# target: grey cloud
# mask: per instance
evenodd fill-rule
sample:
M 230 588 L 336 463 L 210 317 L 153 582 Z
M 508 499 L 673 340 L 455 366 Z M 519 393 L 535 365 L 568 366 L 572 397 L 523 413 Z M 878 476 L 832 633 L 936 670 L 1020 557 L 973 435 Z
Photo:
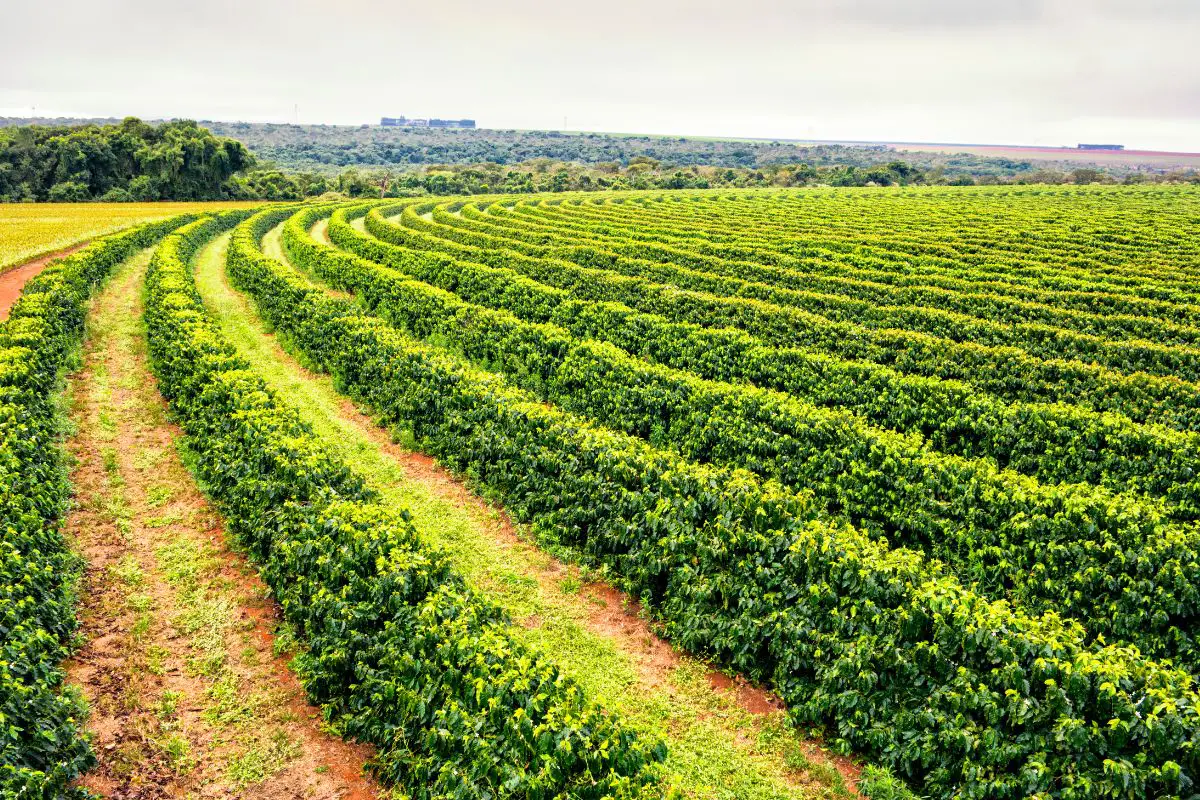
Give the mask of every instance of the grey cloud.
M 893 28 L 947 28 L 958 29 L 997 25 L 1029 24 L 1045 17 L 1048 3 L 1043 0 L 981 0 L 977 3 L 966 0 L 906 0 L 899 2 L 892 0 L 825 0 L 814 3 L 822 12 L 834 17 L 866 25 Z
M 1194 0 L 1139 0 L 1135 2 L 1127 2 L 1123 0 L 1094 0 L 1094 8 L 1083 7 L 1081 13 L 1093 13 L 1119 20 L 1150 20 L 1162 22 L 1176 22 L 1183 23 L 1200 21 L 1200 4 Z
M 1194 44 L 1200 34 L 1200 0 L 738 0 L 610 0 L 606 3 L 530 0 L 484 3 L 473 0 L 344 0 L 277 0 L 186 2 L 179 0 L 42 0 L 5 9 L 5 42 L 0 51 L 0 109 L 38 108 L 85 114 L 288 119 L 297 103 L 303 120 L 350 123 L 398 113 L 477 117 L 485 126 L 559 127 L 565 114 L 571 126 L 640 132 L 1030 142 L 1072 136 L 1084 119 L 1103 118 L 1095 135 L 1119 141 L 1152 133 L 1143 146 L 1200 150 L 1200 71 L 1195 68 Z

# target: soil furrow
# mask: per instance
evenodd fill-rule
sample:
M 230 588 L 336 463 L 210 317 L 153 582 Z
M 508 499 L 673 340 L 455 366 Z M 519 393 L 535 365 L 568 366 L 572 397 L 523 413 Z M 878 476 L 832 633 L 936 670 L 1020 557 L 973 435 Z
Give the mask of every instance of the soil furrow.
M 304 369 L 264 330 L 247 301 L 229 285 L 223 266 L 228 234 L 203 249 L 197 258 L 197 284 L 210 312 L 225 335 L 278 395 L 294 406 L 331 448 L 349 462 L 391 503 L 410 509 L 415 524 L 429 539 L 452 551 L 457 568 L 475 585 L 522 623 L 524 637 L 550 654 L 597 699 L 618 712 L 634 727 L 664 735 L 671 752 L 669 767 L 687 796 L 711 798 L 851 797 L 857 769 L 849 760 L 834 757 L 790 727 L 777 698 L 740 680 L 713 673 L 706 666 L 671 649 L 623 594 L 541 551 L 503 511 L 484 502 L 430 458 L 396 442 L 361 409 L 335 391 L 331 379 Z M 283 255 L 270 235 L 265 247 L 275 258 Z
M 147 365 L 141 313 L 141 286 L 149 254 L 144 253 L 123 265 L 92 305 L 82 367 L 70 380 L 68 394 L 76 430 L 70 441 L 75 506 L 66 523 L 71 540 L 88 565 L 81 589 L 81 648 L 68 665 L 69 681 L 80 686 L 92 709 L 88 725 L 99 763 L 80 783 L 114 800 L 189 797 L 322 798 L 374 798 L 380 792 L 361 772 L 370 752 L 323 733 L 318 711 L 306 703 L 299 682 L 287 666 L 287 631 L 279 628 L 277 609 L 249 563 L 229 547 L 220 517 L 198 489 L 184 465 L 180 431 L 170 423 Z

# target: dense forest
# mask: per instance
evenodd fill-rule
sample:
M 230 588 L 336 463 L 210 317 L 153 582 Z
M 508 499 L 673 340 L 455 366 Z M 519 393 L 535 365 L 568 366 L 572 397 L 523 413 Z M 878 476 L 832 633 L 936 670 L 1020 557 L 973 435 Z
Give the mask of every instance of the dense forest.
M 851 166 L 866 168 L 897 160 L 924 168 L 938 167 L 975 174 L 1005 174 L 1031 169 L 1029 162 L 964 155 L 957 156 L 926 153 L 898 153 L 879 146 L 803 145 L 778 141 L 730 140 L 537 131 L 474 129 L 460 130 L 350 126 L 201 122 L 215 133 L 242 141 L 256 156 L 284 168 L 335 172 L 344 167 L 407 167 L 435 164 L 487 164 L 514 165 L 541 158 L 586 165 L 616 163 L 624 166 L 641 157 L 680 167 L 700 166 L 756 168 L 785 164 L 806 163 L 815 166 Z
M 585 165 L 629 164 L 647 159 L 674 167 L 704 166 L 751 169 L 801 163 L 815 166 L 851 166 L 861 170 L 897 161 L 925 170 L 941 167 L 946 174 L 1010 176 L 1035 170 L 1030 161 L 959 154 L 897 152 L 878 145 L 803 145 L 778 141 L 717 139 L 489 129 L 460 130 L 331 125 L 303 125 L 200 120 L 200 125 L 214 134 L 242 142 L 258 160 L 287 171 L 307 171 L 335 175 L 345 167 L 411 169 L 420 166 L 494 164 L 513 166 L 540 159 Z M 119 120 L 60 120 L 0 118 L 0 130 L 7 125 L 52 124 L 113 124 Z
M 347 168 L 334 177 L 310 172 L 287 172 L 275 169 L 261 169 L 235 179 L 241 196 L 285 200 L 332 192 L 349 197 L 400 197 L 426 194 L 437 195 L 621 190 L 626 189 L 692 189 L 701 188 L 830 185 L 842 186 L 974 183 L 970 177 L 948 180 L 941 170 L 920 170 L 898 161 L 861 170 L 853 166 L 815 167 L 807 164 L 771 166 L 760 169 L 695 166 L 679 168 L 645 157 L 637 157 L 626 167 L 614 162 L 589 166 L 543 158 L 508 166 L 493 163 L 429 165 L 407 170 Z
M 346 167 L 407 170 L 434 165 L 474 165 L 487 163 L 515 166 L 542 159 L 595 167 L 615 164 L 625 167 L 645 159 L 661 163 L 670 175 L 678 168 L 715 167 L 756 170 L 803 164 L 816 168 L 854 167 L 859 173 L 901 162 L 915 174 L 933 173 L 948 182 L 968 176 L 976 181 L 1021 181 L 1044 171 L 1064 175 L 1063 180 L 1074 180 L 1075 169 L 1096 169 L 1121 181 L 1176 179 L 1178 175 L 1144 164 L 1111 162 L 1102 165 L 1055 159 L 1045 153 L 1018 157 L 896 149 L 883 145 L 805 144 L 787 141 L 740 140 L 523 130 L 450 130 L 384 127 L 201 122 L 216 134 L 241 140 L 255 156 L 280 168 L 336 174 Z
M 114 201 L 240 199 L 290 200 L 327 195 L 361 197 L 604 190 L 829 186 L 1135 182 L 1150 180 L 1198 181 L 1196 173 L 1122 173 L 1089 167 L 1052 169 L 1021 161 L 964 154 L 902 153 L 880 148 L 827 145 L 808 147 L 776 142 L 702 140 L 523 131 L 412 129 L 176 121 L 151 124 L 129 117 L 124 120 L 66 120 L 50 125 L 28 120 L 0 119 L 0 202 L 109 200 Z
M 177 121 L 153 125 L 130 117 L 118 124 L 73 126 L 24 126 L 0 128 L 0 200 L 70 202 L 97 199 L 111 201 L 214 200 L 229 197 L 232 189 L 229 179 L 253 165 L 253 158 L 242 142 L 218 137 L 191 121 Z
M 959 174 L 951 175 L 942 167 L 920 169 L 898 160 L 866 168 L 849 165 L 815 167 L 809 164 L 785 164 L 756 168 L 726 168 L 706 166 L 677 167 L 640 156 L 624 167 L 614 162 L 589 166 L 543 158 L 510 166 L 494 164 L 440 164 L 407 169 L 346 169 L 334 176 L 308 172 L 287 172 L 275 169 L 260 169 L 236 179 L 243 197 L 288 200 L 330 193 L 348 197 L 402 197 L 418 195 L 441 195 L 647 189 L 754 188 L 765 187 L 934 185 L 1073 184 L 1160 182 L 1200 182 L 1196 172 L 1158 175 L 1131 173 L 1119 181 L 1111 174 L 1092 168 L 1078 168 L 1068 171 L 1041 169 L 1000 176 Z

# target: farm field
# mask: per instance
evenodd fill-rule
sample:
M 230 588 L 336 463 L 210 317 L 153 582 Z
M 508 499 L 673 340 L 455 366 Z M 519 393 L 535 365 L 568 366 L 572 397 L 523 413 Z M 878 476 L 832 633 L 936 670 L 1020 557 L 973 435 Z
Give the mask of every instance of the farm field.
M 218 208 L 245 208 L 255 204 L 242 202 L 216 203 L 174 203 L 149 202 L 141 203 L 13 204 L 5 206 L 0 216 L 0 274 L 15 265 L 40 255 L 62 249 L 89 238 L 112 233 L 135 224 L 162 219 L 199 210 L 211 211 Z
M 6 546 L 0 566 L 5 631 L 0 708 L 14 733 L 0 748 L 0 784 L 55 797 L 76 785 L 125 797 L 152 783 L 172 796 L 225 791 L 253 796 L 569 797 L 828 798 L 1191 797 L 1200 771 L 1200 474 L 1200 191 L 1193 187 L 1030 187 L 693 191 L 407 199 L 260 207 L 160 207 L 160 220 L 99 240 L 32 278 L 1 328 Z M 77 206 L 89 220 L 58 223 L 85 238 L 134 223 Z M 30 237 L 16 260 L 63 246 Z

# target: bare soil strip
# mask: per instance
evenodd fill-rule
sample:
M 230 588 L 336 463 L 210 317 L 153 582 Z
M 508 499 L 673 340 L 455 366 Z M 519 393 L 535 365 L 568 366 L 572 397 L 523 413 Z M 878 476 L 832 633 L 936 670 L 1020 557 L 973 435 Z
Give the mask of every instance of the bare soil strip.
M 13 267 L 0 273 L 0 321 L 6 320 L 13 305 L 19 297 L 26 283 L 40 272 L 53 261 L 71 254 L 87 246 L 88 242 L 83 242 L 61 250 L 38 257 L 32 260 Z
M 723 798 L 853 797 L 858 768 L 852 761 L 832 755 L 788 725 L 781 700 L 739 678 L 729 678 L 678 652 L 656 635 L 636 605 L 614 588 L 546 554 L 500 509 L 488 504 L 428 456 L 400 445 L 363 410 L 335 390 L 329 377 L 306 371 L 264 330 L 246 300 L 229 285 L 223 265 L 228 234 L 201 251 L 197 260 L 197 283 L 206 304 L 225 335 L 278 395 L 297 408 L 330 448 L 347 460 L 391 503 L 410 509 L 415 524 L 428 538 L 453 552 L 457 568 L 523 626 L 526 638 L 550 654 L 598 700 L 622 714 L 633 726 L 664 736 L 671 751 L 669 766 L 688 797 Z M 282 260 L 277 228 L 267 235 L 263 250 Z
M 287 666 L 287 631 L 279 628 L 277 610 L 251 566 L 229 547 L 219 516 L 197 488 L 180 457 L 180 431 L 170 422 L 147 365 L 141 314 L 141 290 L 148 252 L 124 264 L 92 306 L 82 369 L 70 379 L 68 395 L 76 430 L 70 441 L 76 504 L 66 523 L 72 543 L 88 564 L 81 590 L 81 648 L 67 666 L 69 682 L 80 686 L 92 710 L 88 725 L 99 762 L 80 784 L 115 800 L 203 797 L 370 799 L 383 795 L 361 772 L 371 753 L 323 732 L 317 710 L 307 704 L 298 681 Z

